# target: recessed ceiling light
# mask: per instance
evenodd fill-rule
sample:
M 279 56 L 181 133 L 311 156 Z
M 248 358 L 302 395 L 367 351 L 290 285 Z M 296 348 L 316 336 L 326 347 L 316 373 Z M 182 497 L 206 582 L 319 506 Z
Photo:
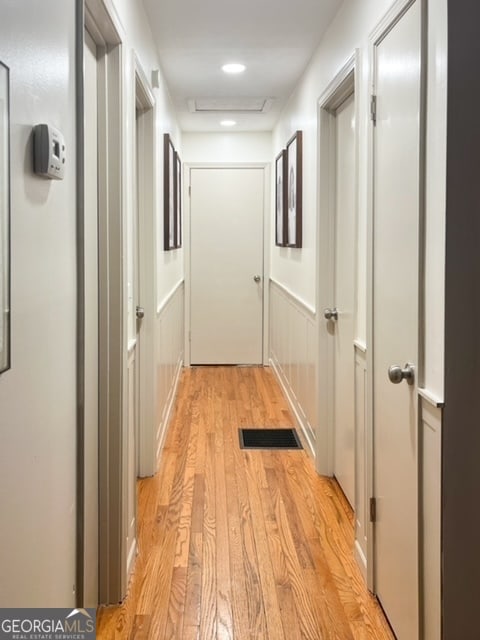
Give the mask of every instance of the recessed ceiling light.
M 226 127 L 231 127 L 235 125 L 236 125 L 236 121 L 232 120 L 223 120 L 219 123 L 223 126 Z
M 246 67 L 244 64 L 238 63 L 230 63 L 222 66 L 222 70 L 226 73 L 232 74 L 236 74 L 241 73 L 245 71 Z

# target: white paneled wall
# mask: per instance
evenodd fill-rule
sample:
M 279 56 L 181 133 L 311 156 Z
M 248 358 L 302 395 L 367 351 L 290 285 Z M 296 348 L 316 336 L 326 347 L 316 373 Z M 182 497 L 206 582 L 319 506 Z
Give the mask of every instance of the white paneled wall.
M 184 302 L 185 290 L 183 279 L 160 306 L 157 311 L 156 331 L 157 335 L 156 343 L 157 353 L 157 419 L 156 448 L 157 468 L 172 409 L 178 382 L 183 363 L 184 355 Z
M 315 456 L 315 430 L 317 422 L 316 385 L 317 376 L 316 367 L 317 342 L 316 317 L 310 308 L 280 285 L 270 279 L 270 362 L 289 401 L 291 407 L 308 443 L 311 455 Z

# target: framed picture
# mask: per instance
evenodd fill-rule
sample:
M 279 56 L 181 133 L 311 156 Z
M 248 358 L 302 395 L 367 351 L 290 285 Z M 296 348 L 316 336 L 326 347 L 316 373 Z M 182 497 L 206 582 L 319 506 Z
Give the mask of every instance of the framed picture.
M 164 136 L 164 250 L 168 251 L 176 248 L 175 240 L 176 230 L 175 210 L 176 192 L 175 184 L 176 180 L 176 164 L 175 155 L 176 153 L 169 134 L 167 132 Z
M 287 246 L 291 247 L 302 248 L 302 131 L 297 131 L 287 144 L 287 171 L 288 175 L 287 184 Z
M 175 201 L 175 248 L 181 248 L 182 244 L 182 164 L 178 153 L 175 151 L 175 192 L 176 196 Z
M 9 96 L 9 68 L 0 62 L 0 374 L 10 368 L 10 167 L 10 147 Z
M 275 200 L 276 204 L 275 215 L 275 244 L 278 246 L 287 246 L 287 186 L 286 178 L 287 154 L 286 150 L 282 150 L 275 160 Z

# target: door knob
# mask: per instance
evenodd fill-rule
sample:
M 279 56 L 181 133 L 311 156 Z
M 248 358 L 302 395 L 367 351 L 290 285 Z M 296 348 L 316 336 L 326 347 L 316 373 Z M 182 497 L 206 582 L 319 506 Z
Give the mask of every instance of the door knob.
M 330 320 L 330 319 L 335 320 L 339 319 L 338 318 L 338 311 L 336 308 L 330 309 L 331 308 L 328 308 L 324 309 L 324 315 L 325 319 Z
M 137 306 L 136 309 L 136 318 L 139 319 L 143 319 L 145 314 L 144 309 L 143 307 L 139 306 Z
M 259 283 L 261 280 L 261 276 L 259 275 L 255 275 L 253 278 L 256 283 Z
M 409 385 L 413 385 L 415 378 L 415 369 L 413 365 L 407 363 L 404 368 L 403 368 L 398 365 L 393 365 L 389 367 L 388 372 L 388 376 L 390 381 L 394 384 L 399 384 L 405 379 Z

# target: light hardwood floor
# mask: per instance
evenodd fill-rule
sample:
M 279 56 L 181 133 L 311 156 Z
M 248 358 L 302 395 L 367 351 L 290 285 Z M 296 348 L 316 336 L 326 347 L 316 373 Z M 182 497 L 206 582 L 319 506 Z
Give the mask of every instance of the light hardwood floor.
M 238 427 L 293 427 L 293 420 L 272 372 L 264 368 L 202 367 L 183 371 L 176 407 L 157 476 L 138 482 L 139 553 L 125 602 L 120 606 L 99 609 L 97 639 L 160 640 L 353 640 L 394 639 L 379 606 L 366 589 L 353 557 L 353 514 L 335 481 L 317 475 L 306 451 L 240 450 Z

